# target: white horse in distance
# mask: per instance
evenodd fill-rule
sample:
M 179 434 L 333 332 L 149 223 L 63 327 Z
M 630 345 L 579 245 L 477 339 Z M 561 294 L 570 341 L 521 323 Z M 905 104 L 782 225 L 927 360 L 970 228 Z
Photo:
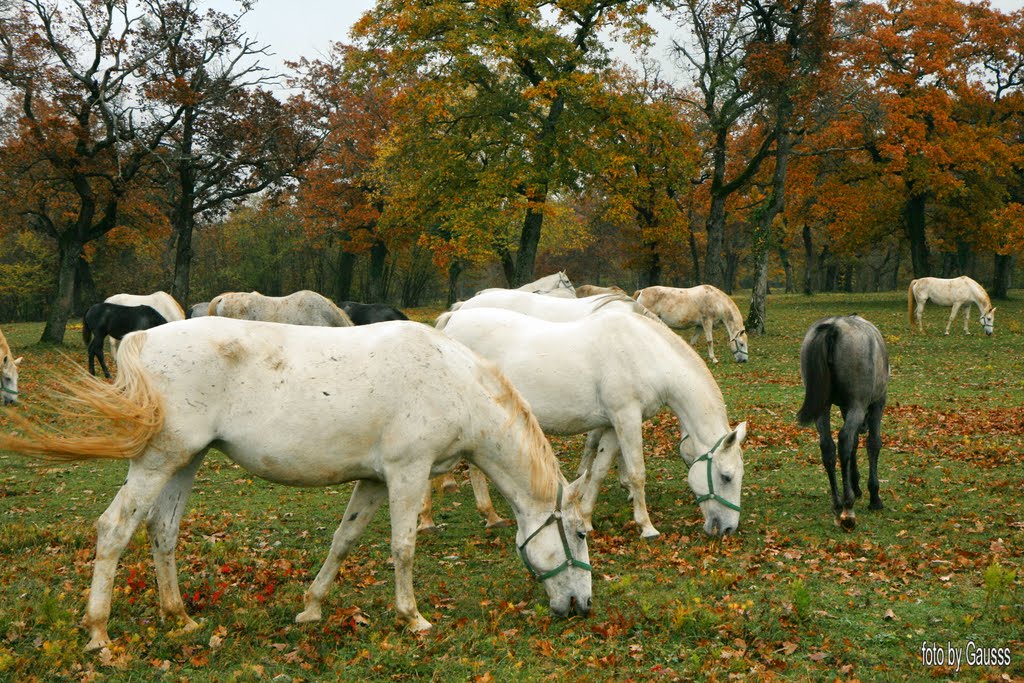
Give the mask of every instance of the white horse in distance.
M 512 290 L 506 290 L 502 288 L 490 288 L 478 291 L 475 295 L 497 291 L 521 291 L 561 298 L 575 298 L 577 295 L 571 281 L 563 270 L 526 284 Z
M 256 292 L 231 292 L 222 294 L 211 300 L 208 309 L 209 315 L 240 319 L 301 325 L 332 327 L 349 327 L 353 325 L 348 315 L 329 299 L 315 292 L 308 290 L 302 290 L 283 297 L 266 296 Z
M 710 285 L 700 285 L 692 288 L 678 288 L 654 286 L 639 290 L 633 295 L 637 301 L 657 316 L 668 326 L 675 329 L 686 329 L 700 325 L 704 332 L 710 362 L 718 363 L 714 353 L 713 329 L 716 324 L 724 325 L 735 361 L 743 363 L 749 360 L 748 338 L 741 313 L 733 300 L 725 293 Z M 700 335 L 700 330 L 696 330 L 690 342 L 694 346 Z
M 923 332 L 922 316 L 926 302 L 931 301 L 939 305 L 952 307 L 951 313 L 943 334 L 948 335 L 951 326 L 962 306 L 966 305 L 964 312 L 964 334 L 970 334 L 968 323 L 970 307 L 972 303 L 977 306 L 980 316 L 979 321 L 987 335 L 993 334 L 995 308 L 991 304 L 990 298 L 984 288 L 974 280 L 966 276 L 950 279 L 928 277 L 912 280 L 908 288 L 908 316 L 912 327 L 916 321 L 919 332 Z
M 168 322 L 183 320 L 187 317 L 182 307 L 172 295 L 161 290 L 145 295 L 139 295 L 123 293 L 113 295 L 106 298 L 103 302 L 125 306 L 137 306 L 146 305 L 158 312 Z M 110 341 L 111 356 L 116 358 L 118 340 L 111 336 Z

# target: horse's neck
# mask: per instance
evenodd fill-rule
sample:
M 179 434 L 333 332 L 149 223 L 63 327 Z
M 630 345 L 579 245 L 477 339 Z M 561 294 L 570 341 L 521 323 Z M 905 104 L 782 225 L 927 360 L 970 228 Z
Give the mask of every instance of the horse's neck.
M 545 467 L 542 462 L 538 468 L 532 461 L 530 442 L 533 438 L 519 433 L 521 429 L 517 426 L 497 430 L 491 441 L 475 451 L 473 461 L 487 476 L 507 501 L 522 529 L 527 527 L 526 521 L 528 517 L 550 512 L 555 509 L 555 499 L 558 483 L 562 479 L 555 463 L 553 467 Z M 525 437 L 527 444 L 520 442 Z M 534 476 L 539 477 L 535 485 Z
M 738 309 L 730 298 L 729 300 L 720 302 L 719 307 L 720 311 L 719 316 L 726 328 L 730 341 L 744 326 L 744 322 Z
M 989 297 L 983 288 L 977 283 L 970 279 L 967 284 L 972 299 L 982 315 L 991 308 L 991 302 Z
M 671 370 L 661 374 L 665 381 L 666 401 L 680 422 L 680 427 L 694 439 L 698 447 L 708 449 L 729 429 L 725 406 L 720 390 L 714 379 L 695 353 L 686 354 L 690 349 L 680 348 L 672 344 L 674 353 L 664 355 L 674 364 Z M 679 345 L 684 343 L 676 337 Z

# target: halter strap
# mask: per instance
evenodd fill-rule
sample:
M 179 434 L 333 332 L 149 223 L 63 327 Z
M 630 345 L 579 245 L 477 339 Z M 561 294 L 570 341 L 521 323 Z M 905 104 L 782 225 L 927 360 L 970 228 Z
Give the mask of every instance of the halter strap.
M 740 511 L 740 506 L 733 503 L 727 500 L 715 493 L 712 474 L 712 457 L 715 452 L 728 435 L 728 433 L 719 438 L 712 448 L 707 452 L 698 457 L 693 463 L 691 467 L 702 461 L 707 461 L 707 478 L 709 493 L 697 496 L 697 503 L 699 504 L 708 500 L 714 500 L 723 505 L 736 511 Z
M 0 385 L 0 391 L 7 394 L 16 396 L 20 393 L 16 390 L 13 390 L 5 386 Z
M 561 510 L 562 495 L 563 489 L 560 482 L 557 491 L 556 508 L 542 524 L 517 547 L 520 556 L 526 567 L 537 581 L 544 581 L 557 575 L 571 567 L 576 567 L 588 571 L 592 571 L 591 565 L 573 557 L 567 538 L 564 527 Z M 540 572 L 529 559 L 525 550 L 527 544 L 552 522 L 556 523 L 566 558 L 560 565 L 546 572 Z

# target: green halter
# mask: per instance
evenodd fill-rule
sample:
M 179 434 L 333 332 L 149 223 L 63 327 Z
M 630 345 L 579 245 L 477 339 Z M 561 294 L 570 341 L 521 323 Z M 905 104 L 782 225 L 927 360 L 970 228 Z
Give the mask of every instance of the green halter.
M 724 440 L 729 434 L 725 434 L 719 439 L 710 450 L 696 459 L 691 466 L 695 465 L 699 462 L 706 460 L 708 464 L 707 467 L 707 478 L 709 493 L 697 496 L 697 503 L 699 504 L 708 500 L 714 500 L 723 505 L 733 510 L 740 511 L 740 506 L 733 503 L 727 500 L 715 493 L 712 474 L 712 456 Z
M 16 396 L 20 393 L 19 392 L 15 390 L 13 390 L 5 386 L 0 385 L 0 390 L 4 393 Z
M 576 567 L 589 571 L 593 570 L 590 564 L 574 558 L 568 544 L 563 522 L 561 509 L 563 485 L 559 484 L 557 490 L 556 509 L 521 545 L 517 546 L 520 555 L 525 565 L 532 575 L 539 581 L 544 581 L 557 575 L 571 567 Z M 556 567 L 546 572 L 539 572 L 528 558 L 525 548 L 527 544 L 552 522 L 556 523 L 566 557 L 566 560 Z

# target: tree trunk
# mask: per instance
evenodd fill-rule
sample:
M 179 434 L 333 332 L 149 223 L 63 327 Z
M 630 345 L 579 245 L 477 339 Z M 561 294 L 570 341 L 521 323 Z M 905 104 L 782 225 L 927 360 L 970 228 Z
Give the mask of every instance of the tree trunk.
M 809 224 L 805 223 L 802 230 L 802 234 L 805 254 L 804 286 L 804 295 L 812 295 L 814 291 L 813 282 L 813 278 L 815 266 L 815 256 L 813 248 L 812 232 Z
M 702 283 L 699 256 L 699 251 L 694 232 L 691 229 L 689 237 L 690 249 L 693 267 L 693 275 L 691 283 L 694 287 Z
M 704 269 L 706 283 L 727 291 L 726 282 L 726 265 L 723 253 L 725 222 L 726 195 L 723 190 L 725 184 L 727 132 L 721 132 L 716 138 L 712 153 L 713 167 L 710 191 L 711 204 L 706 222 L 707 240 Z
M 183 206 L 176 212 L 174 229 L 176 237 L 175 263 L 171 294 L 181 305 L 187 308 L 189 304 L 190 290 L 190 269 L 194 255 L 192 244 L 194 225 L 194 219 L 191 207 L 187 208 Z
M 1013 285 L 1013 277 L 1016 257 L 1013 255 L 1005 255 L 995 254 L 994 259 L 994 280 L 992 288 L 993 292 L 993 298 L 1004 300 L 1008 299 L 1008 291 Z
M 448 269 L 448 290 L 447 307 L 451 307 L 458 299 L 458 279 L 464 268 L 462 262 L 457 259 L 452 261 Z
M 785 275 L 785 288 L 784 292 L 788 294 L 794 292 L 793 281 L 793 272 L 792 265 L 789 260 L 788 249 L 780 245 L 778 248 L 778 252 Z
M 923 194 L 913 194 L 909 199 L 905 208 L 907 233 L 910 243 L 912 265 L 915 279 L 930 276 L 930 266 L 929 251 L 926 236 L 926 213 L 927 197 Z
M 337 266 L 334 281 L 334 293 L 336 301 L 344 301 L 351 300 L 351 293 L 354 269 L 357 259 L 356 255 L 345 250 L 342 245 L 339 249 Z
M 515 260 L 507 247 L 499 247 L 498 252 L 503 273 L 506 281 L 506 287 L 512 288 L 515 287 L 516 275 L 515 276 L 516 269 Z
M 77 260 L 76 265 L 74 298 L 75 304 L 72 311 L 72 315 L 82 316 L 91 305 L 99 301 L 99 297 L 97 293 L 95 283 L 92 277 L 89 263 L 81 255 Z
M 385 244 L 381 240 L 376 240 L 372 246 L 370 252 L 370 267 L 369 271 L 370 283 L 370 303 L 382 303 L 386 301 L 386 285 L 385 280 L 386 262 L 388 250 Z
M 174 233 L 176 246 L 174 271 L 171 294 L 180 303 L 187 308 L 190 295 L 190 268 L 194 255 L 192 246 L 195 220 L 196 188 L 196 172 L 193 155 L 196 111 L 194 107 L 185 107 L 181 120 L 181 141 L 178 147 L 176 163 L 179 194 L 172 210 L 172 229 Z
M 661 284 L 661 279 L 662 269 L 660 255 L 657 250 L 657 243 L 646 243 L 647 255 L 644 266 L 639 275 L 639 288 L 644 288 Z
M 520 237 L 519 249 L 516 258 L 514 281 L 510 283 L 510 287 L 518 287 L 535 279 L 534 270 L 544 217 L 543 206 L 546 200 L 546 190 L 535 196 L 530 198 Z
M 67 323 L 72 313 L 75 293 L 75 279 L 78 260 L 81 256 L 83 251 L 83 242 L 77 239 L 59 239 L 58 244 L 58 275 L 57 290 L 51 305 L 50 311 L 40 341 L 45 343 L 62 344 L 66 329 Z

